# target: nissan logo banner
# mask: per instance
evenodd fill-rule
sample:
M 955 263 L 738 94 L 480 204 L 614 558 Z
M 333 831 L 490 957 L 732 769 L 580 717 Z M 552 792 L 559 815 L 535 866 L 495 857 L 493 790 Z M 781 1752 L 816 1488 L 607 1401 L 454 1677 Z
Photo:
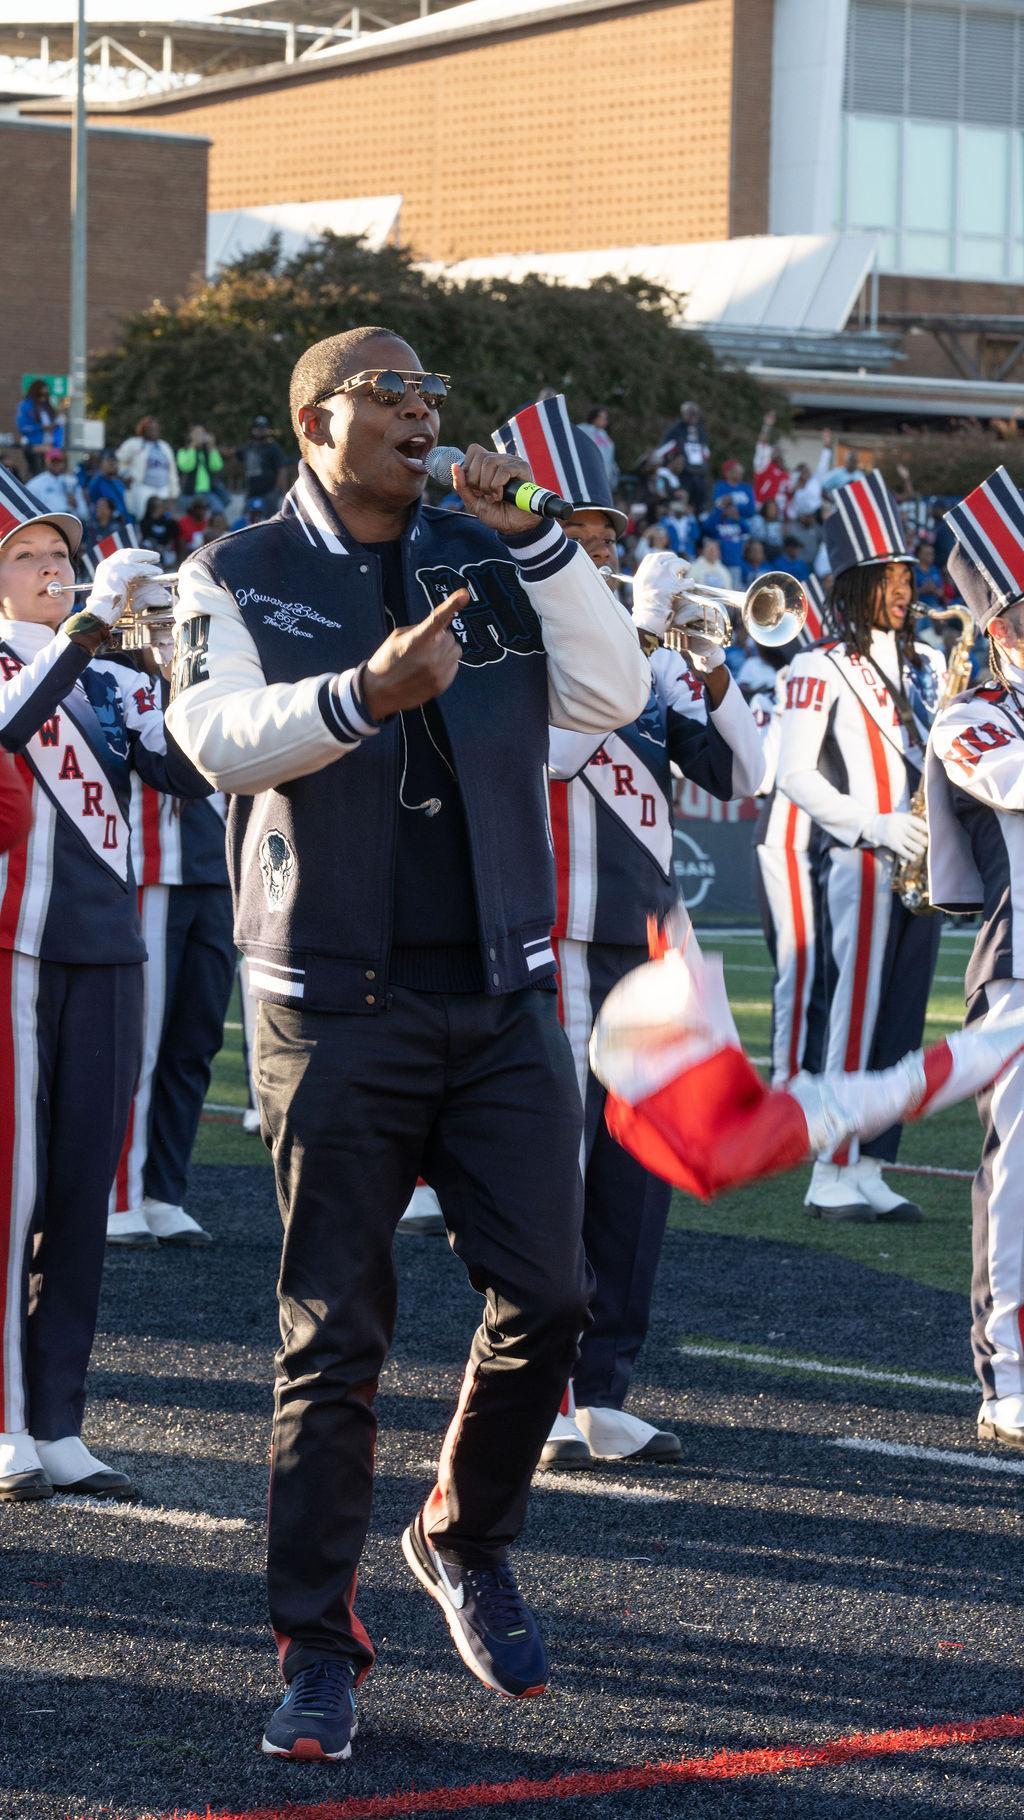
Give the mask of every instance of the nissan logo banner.
M 688 783 L 678 782 L 676 788 L 676 821 L 674 839 L 674 866 L 682 897 L 697 926 L 712 926 L 722 922 L 756 923 L 759 914 L 756 896 L 754 851 L 757 805 L 750 799 L 724 805 Z

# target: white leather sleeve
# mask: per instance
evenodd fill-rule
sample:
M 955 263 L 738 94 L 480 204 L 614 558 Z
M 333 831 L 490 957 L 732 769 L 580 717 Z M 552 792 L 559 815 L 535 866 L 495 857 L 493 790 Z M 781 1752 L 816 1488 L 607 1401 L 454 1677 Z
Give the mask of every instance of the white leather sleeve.
M 733 799 L 756 795 L 761 787 L 765 771 L 765 757 L 760 733 L 750 707 L 731 676 L 724 697 L 719 707 L 710 709 L 709 718 L 733 752 Z
M 990 808 L 1007 814 L 1024 812 L 1024 742 L 1006 717 L 979 698 L 955 701 L 935 719 L 930 741 L 951 783 Z
M 558 524 L 545 525 L 528 543 L 522 539 L 507 539 L 528 598 L 539 616 L 548 664 L 548 717 L 552 726 L 602 734 L 629 724 L 644 710 L 651 688 L 650 669 L 631 619 L 582 548 L 570 544 Z
M 309 677 L 292 684 L 267 684 L 256 648 L 230 591 L 213 582 L 201 569 L 187 564 L 182 573 L 175 613 L 176 651 L 172 695 L 165 722 L 183 752 L 216 788 L 232 794 L 254 794 L 326 767 L 378 730 L 365 714 L 357 688 L 355 671 Z

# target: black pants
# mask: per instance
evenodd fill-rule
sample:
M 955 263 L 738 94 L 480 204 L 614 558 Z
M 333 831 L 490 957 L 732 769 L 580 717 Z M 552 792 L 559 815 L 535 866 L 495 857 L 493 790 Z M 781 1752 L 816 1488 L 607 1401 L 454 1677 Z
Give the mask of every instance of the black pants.
M 146 1197 L 180 1206 L 187 1191 L 189 1165 L 214 1058 L 223 1044 L 224 1025 L 236 967 L 230 891 L 227 886 L 170 886 L 164 956 L 165 988 L 163 1029 L 151 1089 L 143 1186 Z M 160 964 L 160 957 L 150 955 L 149 968 Z
M 324 1652 L 347 1657 L 361 1674 L 373 1663 L 373 1647 L 354 1611 L 356 1574 L 371 1508 L 377 1378 L 392 1338 L 396 1305 L 392 1236 L 420 1173 L 436 1188 L 448 1222 L 451 1242 L 486 1304 L 424 1519 L 433 1544 L 465 1562 L 498 1562 L 524 1522 L 530 1479 L 573 1367 L 591 1285 L 581 1240 L 580 1109 L 569 1049 L 559 1025 L 554 995 L 528 990 L 503 997 L 423 994 L 397 988 L 387 1013 L 368 1018 L 259 1005 L 255 1062 L 265 1140 L 271 1145 L 285 1230 L 279 1290 L 282 1343 L 278 1353 L 268 1553 L 271 1616 L 286 1678 Z
M 0 1296 L 3 1333 L 0 1429 L 27 1430 L 38 1440 L 55 1440 L 80 1433 L 85 1400 L 85 1377 L 94 1334 L 105 1249 L 107 1202 L 139 1067 L 141 1052 L 142 965 L 64 965 L 4 951 L 0 956 L 0 1123 L 5 1139 L 0 1160 L 0 1208 L 7 1260 Z

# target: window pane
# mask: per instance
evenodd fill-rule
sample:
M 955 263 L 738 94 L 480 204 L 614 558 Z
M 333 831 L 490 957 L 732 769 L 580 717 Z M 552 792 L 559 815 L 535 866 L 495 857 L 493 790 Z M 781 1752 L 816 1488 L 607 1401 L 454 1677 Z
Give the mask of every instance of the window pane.
M 1009 136 L 1000 131 L 966 126 L 961 133 L 960 226 L 962 232 L 1001 235 L 1005 234 Z
M 950 126 L 926 125 L 908 121 L 905 130 L 906 179 L 905 184 L 905 226 L 914 230 L 951 231 L 953 218 L 954 127 Z
M 947 273 L 952 271 L 952 250 L 951 235 L 920 233 L 906 233 L 904 237 L 904 269 L 915 272 L 928 273 Z
M 1024 275 L 1024 244 L 1018 241 L 1013 244 L 1011 251 L 1010 276 L 1018 278 Z
M 1006 244 L 1004 238 L 961 237 L 957 266 L 958 272 L 964 275 L 982 277 L 1002 277 L 1005 272 Z
M 896 272 L 901 269 L 897 254 L 897 239 L 895 233 L 879 233 L 877 256 L 880 271 Z
M 849 118 L 848 123 L 847 148 L 847 196 L 846 225 L 850 227 L 895 228 L 897 221 L 898 122 L 885 120 Z

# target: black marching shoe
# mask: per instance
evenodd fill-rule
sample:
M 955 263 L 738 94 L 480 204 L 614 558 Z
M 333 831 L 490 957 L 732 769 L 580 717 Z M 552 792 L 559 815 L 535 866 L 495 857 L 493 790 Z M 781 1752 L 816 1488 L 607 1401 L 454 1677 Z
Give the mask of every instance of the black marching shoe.
M 76 1495 L 127 1502 L 137 1501 L 142 1493 L 126 1475 L 106 1466 L 91 1454 L 79 1437 L 71 1436 L 52 1442 L 37 1442 L 41 1463 L 56 1493 L 63 1495 Z

